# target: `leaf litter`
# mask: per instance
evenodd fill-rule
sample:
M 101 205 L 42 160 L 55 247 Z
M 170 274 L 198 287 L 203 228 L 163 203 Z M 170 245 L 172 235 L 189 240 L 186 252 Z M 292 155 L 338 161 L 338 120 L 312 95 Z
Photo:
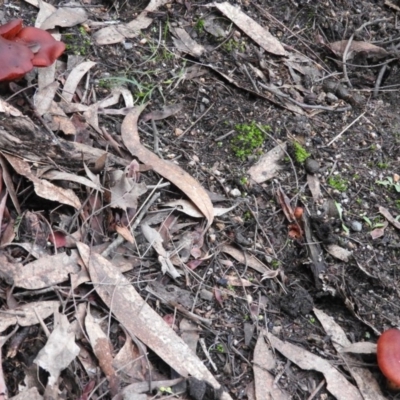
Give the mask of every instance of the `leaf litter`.
M 157 108 L 152 104 L 142 117 L 147 104 L 135 98 L 123 79 L 108 91 L 109 96 L 100 99 L 88 84 L 99 71 L 99 63 L 85 58 L 70 70 L 60 63 L 39 71 L 38 90 L 34 97 L 35 124 L 11 104 L 1 100 L 0 111 L 8 119 L 2 128 L 2 179 L 0 211 L 1 219 L 1 277 L 7 288 L 7 304 L 0 322 L 2 332 L 16 328 L 0 340 L 2 346 L 20 328 L 40 329 L 46 336 L 33 361 L 50 375 L 39 386 L 26 388 L 25 395 L 41 398 L 38 390 L 48 398 L 73 397 L 85 399 L 109 391 L 110 398 L 134 398 L 157 389 L 159 394 L 169 386 L 181 387 L 196 399 L 228 399 L 232 398 L 203 363 L 218 373 L 214 358 L 220 359 L 224 372 L 233 373 L 225 355 L 227 345 L 223 339 L 208 350 L 200 336 L 215 329 L 219 316 L 216 309 L 231 307 L 230 302 L 241 302 L 254 323 L 266 309 L 267 297 L 259 292 L 257 301 L 252 297 L 265 279 L 285 293 L 290 289 L 273 244 L 274 239 L 259 222 L 254 236 L 265 235 L 266 241 L 250 250 L 246 248 L 252 241 L 228 227 L 227 218 L 243 202 L 232 202 L 231 207 L 214 207 L 211 193 L 172 156 L 148 147 L 145 137 L 148 121 L 152 122 L 155 144 L 157 135 L 154 121 L 180 121 L 186 105 L 184 99 Z M 344 111 L 338 106 L 315 106 L 302 100 L 310 93 L 299 75 L 320 78 L 322 68 L 305 55 L 298 54 L 239 8 L 225 2 L 207 5 L 207 9 L 220 12 L 241 31 L 227 33 L 222 22 L 207 15 L 203 29 L 226 45 L 233 36 L 239 42 L 242 34 L 274 58 L 267 67 L 263 59 L 258 67 L 251 64 L 225 69 L 208 54 L 209 50 L 193 32 L 179 25 L 170 28 L 177 59 L 187 54 L 203 62 L 201 67 L 184 67 L 181 72 L 170 72 L 176 81 L 171 86 L 176 91 L 183 82 L 198 79 L 201 83 L 210 71 L 215 72 L 227 82 L 268 103 L 311 118 L 324 111 Z M 323 358 L 281 340 L 271 332 L 260 330 L 254 349 L 253 367 L 254 379 L 253 388 L 255 399 L 291 398 L 275 377 L 278 358 L 271 347 L 304 370 L 315 370 L 324 374 L 327 390 L 337 398 L 383 398 L 373 377 L 365 368 L 348 368 L 359 389 Z M 93 14 L 79 3 L 72 2 L 56 8 L 47 3 L 30 0 L 30 4 L 40 8 L 36 25 L 48 29 L 82 24 L 99 46 L 120 43 L 125 46 L 157 21 L 156 11 L 168 2 L 152 0 L 131 22 L 111 24 L 90 20 Z M 297 215 L 299 201 L 289 197 L 278 182 L 275 194 L 276 212 L 287 218 L 287 238 L 308 251 L 308 261 L 317 287 L 334 292 L 322 275 L 327 270 L 321 254 L 328 254 L 348 264 L 355 255 L 343 247 L 317 236 L 317 222 L 307 212 Z M 283 140 L 262 155 L 257 164 L 247 170 L 253 184 L 276 183 L 285 171 L 285 157 L 291 157 Z M 374 58 L 385 58 L 389 54 L 382 48 L 365 42 L 341 40 L 328 45 L 333 53 L 346 61 L 361 54 Z M 339 355 L 351 346 L 344 333 L 315 307 L 314 311 Z M 131 271 L 136 268 L 145 270 L 146 292 L 174 313 L 163 313 L 149 306 L 132 284 L 143 279 Z M 67 389 L 63 382 L 74 360 L 84 375 L 79 388 Z M 324 196 L 319 178 L 308 173 L 306 182 L 317 205 Z M 274 82 L 274 65 L 285 66 L 295 84 L 286 86 Z M 196 272 L 199 265 L 208 268 L 215 263 L 227 269 L 220 277 L 202 278 Z M 194 136 L 199 118 L 175 135 L 182 141 L 184 135 Z M 395 228 L 400 226 L 388 209 L 381 206 L 378 210 Z M 246 347 L 251 343 L 256 325 L 246 322 Z M 153 360 L 156 355 L 171 369 L 166 373 L 158 370 Z M 104 126 L 104 118 L 124 116 L 123 122 Z M 158 201 L 160 192 L 165 186 L 173 194 Z M 7 392 L 3 370 L 0 374 L 0 391 Z M 190 166 L 205 171 L 201 163 L 193 157 Z M 216 308 L 200 306 L 198 298 L 205 302 L 214 301 Z M 32 200 L 32 213 L 23 197 L 26 192 Z M 267 312 L 275 313 L 276 302 L 272 299 Z M 229 193 L 224 181 L 215 174 L 216 181 Z M 375 229 L 371 233 L 375 239 L 386 233 Z M 196 353 L 197 344 L 203 345 L 201 360 Z M 216 232 L 223 234 L 224 242 L 216 243 Z M 244 59 L 238 46 L 234 53 L 237 59 Z M 245 226 L 245 214 L 234 217 Z M 346 364 L 357 361 L 344 354 Z M 197 287 L 194 295 L 183 287 Z M 154 185 L 153 173 L 162 178 Z M 374 383 L 373 389 L 366 387 L 365 382 Z M 244 363 L 252 364 L 239 352 Z M 36 126 L 44 124 L 47 133 Z M 161 213 L 158 207 L 170 207 Z M 238 246 L 230 245 L 235 237 Z M 224 320 L 225 327 L 235 328 Z M 38 301 L 24 302 L 29 297 Z M 203 118 L 213 104 L 202 113 Z M 200 103 L 208 104 L 207 96 Z M 358 314 L 358 319 L 368 325 Z

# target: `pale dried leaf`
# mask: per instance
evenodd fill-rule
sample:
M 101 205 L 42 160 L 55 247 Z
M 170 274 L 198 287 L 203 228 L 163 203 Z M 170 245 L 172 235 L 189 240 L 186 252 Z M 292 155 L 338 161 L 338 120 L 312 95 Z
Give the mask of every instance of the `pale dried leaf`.
M 150 244 L 159 255 L 158 259 L 162 266 L 162 272 L 164 273 L 168 272 L 174 279 L 180 276 L 179 272 L 175 268 L 172 263 L 170 259 L 170 254 L 164 249 L 163 244 L 163 240 L 159 232 L 152 228 L 148 224 L 142 223 L 141 227 L 143 235 Z
M 137 208 L 138 200 L 139 196 L 143 195 L 148 190 L 144 182 L 138 183 L 132 178 L 127 177 L 126 171 L 116 170 L 110 174 L 110 179 L 112 183 L 113 181 L 113 186 L 110 187 L 111 197 L 110 207 L 115 208 L 120 208 L 126 211 L 127 208 Z
M 2 314 L 0 320 L 0 332 L 2 332 L 12 325 L 18 324 L 21 326 L 30 326 L 34 325 L 39 324 L 40 321 L 38 320 L 37 315 L 43 320 L 47 318 L 53 314 L 55 307 L 59 307 L 60 303 L 59 301 L 41 301 L 37 302 L 32 302 L 18 307 L 12 310 L 12 311 L 18 315 Z
M 257 183 L 261 183 L 271 179 L 277 175 L 282 168 L 281 162 L 284 158 L 286 153 L 286 143 L 278 145 L 260 157 L 259 161 L 254 165 L 247 171 L 252 181 Z
M 387 57 L 388 54 L 386 50 L 381 47 L 372 44 L 367 42 L 353 40 L 350 45 L 348 51 L 346 60 L 352 60 L 356 54 L 362 53 L 369 58 L 374 58 L 378 59 Z M 328 46 L 334 54 L 342 59 L 345 50 L 349 40 L 342 40 L 328 44 Z
M 376 354 L 377 350 L 377 345 L 376 343 L 368 342 L 356 342 L 342 348 L 339 352 L 345 353 L 364 354 Z
M 37 388 L 36 387 L 32 387 L 28 389 L 23 391 L 17 395 L 13 397 L 9 398 L 9 400 L 28 400 L 26 399 L 33 400 L 43 400 L 43 398 L 39 393 Z
M 314 370 L 322 373 L 326 379 L 327 385 L 327 390 L 338 400 L 363 400 L 362 396 L 357 388 L 349 382 L 346 379 L 339 371 L 326 360 L 298 346 L 282 341 L 275 336 L 267 332 L 268 339 L 272 346 L 284 356 L 302 369 L 307 370 Z
M 140 13 L 138 17 L 127 24 L 123 25 L 122 24 L 111 26 L 101 29 L 94 33 L 92 37 L 97 45 L 104 45 L 118 43 L 122 42 L 126 38 L 132 38 L 138 36 L 142 30 L 148 28 L 153 21 L 152 19 L 147 17 L 147 13 L 155 11 L 159 7 L 165 4 L 171 0 L 151 0 L 145 9 L 145 10 Z
M 177 113 L 182 109 L 182 105 L 181 103 L 177 103 L 177 104 L 170 105 L 168 106 L 164 106 L 162 110 L 155 110 L 150 112 L 146 114 L 142 117 L 143 121 L 148 121 L 152 119 L 155 120 L 161 120 L 166 118 Z
M 85 8 L 81 7 L 80 3 L 71 1 L 71 2 L 59 7 L 56 11 L 43 22 L 40 27 L 45 30 L 53 29 L 57 26 L 62 27 L 72 27 L 82 23 L 87 20 L 87 14 Z
M 274 376 L 269 372 L 275 368 L 276 364 L 274 355 L 265 342 L 264 335 L 260 333 L 254 351 L 253 366 L 255 385 L 256 398 L 266 400 L 288 400 L 292 397 L 279 388 L 274 381 Z
M 124 119 L 121 129 L 121 135 L 125 145 L 132 155 L 137 157 L 140 161 L 152 167 L 154 171 L 169 180 L 185 193 L 193 203 L 197 206 L 207 219 L 207 225 L 206 230 L 211 224 L 214 217 L 214 210 L 210 199 L 207 193 L 204 189 L 197 181 L 181 168 L 174 164 L 161 159 L 141 144 L 137 127 L 138 118 L 144 106 L 140 107 L 135 107 Z
M 232 246 L 228 245 L 223 245 L 220 250 L 225 253 L 228 254 L 239 262 L 243 264 L 247 265 L 251 268 L 259 272 L 265 274 L 274 273 L 277 271 L 270 270 L 267 266 L 257 259 L 254 255 L 247 253 L 246 254 L 242 251 Z
M 59 314 L 57 310 L 55 313 L 55 327 L 53 331 L 50 335 L 46 344 L 40 351 L 34 361 L 38 365 L 50 373 L 48 384 L 50 386 L 55 386 L 58 378 L 61 372 L 66 369 L 79 353 L 79 348 L 75 342 L 75 335 L 70 329 L 70 324 L 67 317 L 65 315 Z
M 81 268 L 80 268 L 78 263 L 80 258 L 76 251 L 77 250 L 72 250 L 69 256 L 66 252 L 53 255 L 47 255 L 25 265 L 21 268 L 15 269 L 16 274 L 14 277 L 15 286 L 31 290 L 40 289 L 59 284 L 68 280 L 70 274 L 78 274 Z
M 313 199 L 315 202 L 319 200 L 322 196 L 322 193 L 320 187 L 320 183 L 319 178 L 315 175 L 307 174 L 307 180 L 308 186 L 312 195 Z
M 287 54 L 284 48 L 277 38 L 271 35 L 270 32 L 244 13 L 238 8 L 225 1 L 224 3 L 214 3 L 215 7 L 228 17 L 228 18 L 244 32 L 260 46 L 268 52 L 277 55 L 284 56 Z
M 84 177 L 70 173 L 56 170 L 51 170 L 43 174 L 42 177 L 49 180 L 64 180 L 66 181 L 75 182 L 94 189 L 100 192 L 103 192 L 103 189 L 101 187 L 99 182 L 94 182 L 94 181 Z
M 181 376 L 191 375 L 200 380 L 204 380 L 217 389 L 221 386 L 202 362 L 176 334 L 164 320 L 146 303 L 129 282 L 110 262 L 100 255 L 93 254 L 88 246 L 82 243 L 77 244 L 81 256 L 90 273 L 91 278 L 96 291 L 115 317 L 125 328 L 130 334 L 135 336 L 150 348 Z M 220 400 L 231 400 L 231 395 L 223 393 Z
M 347 262 L 349 261 L 351 256 L 352 256 L 352 252 L 337 245 L 333 244 L 326 246 L 326 248 L 329 254 L 338 259 L 342 261 Z
M 353 356 L 343 354 L 350 372 L 357 384 L 364 400 L 383 400 L 385 399 L 379 387 L 378 383 L 371 372 L 366 368 L 355 367 L 359 359 Z M 314 312 L 324 329 L 326 333 L 330 338 L 333 346 L 339 352 L 351 344 L 347 337 L 346 333 L 344 331 L 334 320 L 334 319 L 326 314 L 321 310 L 314 308 Z
M 196 41 L 192 39 L 185 29 L 181 28 L 172 28 L 170 32 L 174 35 L 173 40 L 175 46 L 180 52 L 189 54 L 196 57 L 200 57 L 205 50 L 204 46 L 200 45 Z
M 96 63 L 91 61 L 87 61 L 80 64 L 73 69 L 68 76 L 63 88 L 62 97 L 66 102 L 71 102 L 77 87 L 79 83 L 83 77 Z
M 22 113 L 17 109 L 8 103 L 1 99 L 0 100 L 0 113 L 4 113 L 6 117 L 7 116 L 11 116 L 15 117 L 22 116 Z
M 381 206 L 379 206 L 379 211 L 388 221 L 390 223 L 396 227 L 398 229 L 400 229 L 400 222 L 398 221 L 390 214 L 389 210 Z
M 4 156 L 15 170 L 16 172 L 30 180 L 34 185 L 35 191 L 38 196 L 46 199 L 62 203 L 63 204 L 69 205 L 77 209 L 81 209 L 81 204 L 79 199 L 73 191 L 69 189 L 64 189 L 60 187 L 56 186 L 45 180 L 40 179 L 35 176 L 31 171 L 30 167 L 28 163 L 16 157 L 7 154 L 3 154 Z
M 123 237 L 126 241 L 133 244 L 135 241 L 134 237 L 130 231 L 128 227 L 116 225 L 115 228 L 117 233 Z
M 34 97 L 34 102 L 37 112 L 41 116 L 49 111 L 51 107 L 54 97 L 59 87 L 59 82 L 56 81 L 42 88 L 39 88 Z
M 127 336 L 125 342 L 123 346 L 113 360 L 113 366 L 121 380 L 127 383 L 130 383 L 135 380 L 142 381 L 145 379 L 141 370 L 143 360 L 139 358 L 141 358 L 140 352 L 137 347 L 133 342 L 129 335 Z
M 54 101 L 52 101 L 50 108 L 48 113 L 44 114 L 43 118 L 47 123 L 50 129 L 54 131 L 61 131 L 67 135 L 76 135 L 77 131 L 75 126 L 72 121 L 68 118 L 63 110 L 59 105 L 59 104 Z

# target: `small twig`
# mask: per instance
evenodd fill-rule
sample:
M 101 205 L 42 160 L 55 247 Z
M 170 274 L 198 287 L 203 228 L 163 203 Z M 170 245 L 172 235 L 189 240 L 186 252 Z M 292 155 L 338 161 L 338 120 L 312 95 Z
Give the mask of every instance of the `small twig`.
M 326 145 L 326 147 L 330 146 L 333 143 L 345 132 L 361 118 L 366 112 L 365 110 L 362 114 L 361 114 L 354 120 L 345 128 L 336 136 Z
M 216 373 L 218 370 L 215 364 L 212 360 L 210 355 L 206 347 L 205 341 L 202 337 L 200 340 L 199 338 L 199 342 L 201 346 L 203 351 L 207 358 L 211 366 Z
M 251 76 L 245 64 L 244 65 L 243 63 L 242 68 L 245 72 L 247 76 L 251 82 L 255 91 L 258 93 L 259 93 L 259 89 L 256 84 L 252 77 Z
M 163 158 L 163 157 L 160 152 L 159 147 L 159 134 L 154 120 L 152 117 L 151 121 L 152 129 L 153 129 L 154 143 L 154 151 L 162 160 Z
M 373 98 L 377 98 L 379 93 L 380 85 L 381 87 L 382 80 L 387 68 L 389 61 L 387 61 L 385 65 L 382 66 L 377 77 L 376 82 L 374 88 L 373 94 Z
M 214 102 L 204 113 L 181 134 L 177 139 L 177 140 L 181 140 L 184 135 L 189 131 L 205 116 L 212 108 L 215 104 Z
M 140 211 L 131 227 L 131 232 L 133 232 L 141 221 L 144 216 L 152 204 L 159 198 L 160 194 L 161 193 L 154 193 L 154 191 L 157 187 L 153 189 L 153 195 L 146 204 L 146 202 L 145 202 Z M 120 235 L 118 235 L 118 237 L 100 254 L 104 257 L 107 257 L 109 255 L 116 249 L 123 243 L 125 239 Z

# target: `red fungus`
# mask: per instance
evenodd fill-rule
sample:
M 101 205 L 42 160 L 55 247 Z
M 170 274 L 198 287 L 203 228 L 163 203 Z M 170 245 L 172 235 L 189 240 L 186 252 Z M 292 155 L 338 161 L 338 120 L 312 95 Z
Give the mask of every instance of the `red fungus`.
M 44 30 L 33 27 L 25 27 L 16 36 L 15 41 L 25 44 L 29 48 L 39 47 L 38 51 L 33 53 L 35 53 L 32 62 L 34 66 L 43 67 L 47 67 L 54 63 L 57 58 L 65 51 L 65 43 L 56 40 L 51 34 Z
M 389 329 L 380 336 L 377 343 L 377 359 L 378 365 L 382 373 L 388 380 L 390 388 L 398 390 L 400 389 L 400 330 L 396 329 Z
M 0 68 L 0 81 L 10 81 L 22 78 L 27 73 L 32 70 L 33 66 L 32 61 L 34 55 L 31 50 L 24 45 L 7 40 L 0 36 L 0 55 L 1 59 Z
M 65 44 L 54 39 L 52 35 L 42 29 L 31 27 L 22 28 L 22 20 L 19 19 L 8 22 L 7 24 L 0 26 L 0 55 L 1 59 L 0 68 L 0 81 L 9 81 L 16 80 L 23 77 L 27 73 L 32 70 L 34 66 L 41 67 L 46 67 L 51 65 L 65 50 Z
M 18 20 L 13 20 L 9 22 L 4 25 L 0 26 L 0 34 L 3 38 L 11 40 L 12 39 L 22 30 L 22 19 L 16 19 Z

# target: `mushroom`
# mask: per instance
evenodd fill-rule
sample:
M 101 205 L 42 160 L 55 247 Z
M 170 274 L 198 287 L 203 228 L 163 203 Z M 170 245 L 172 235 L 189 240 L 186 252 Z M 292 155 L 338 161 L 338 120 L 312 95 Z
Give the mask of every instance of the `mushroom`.
M 52 35 L 46 31 L 38 28 L 30 27 L 22 28 L 22 20 L 19 19 L 8 22 L 7 24 L 0 26 L 0 55 L 1 59 L 0 68 L 0 81 L 10 81 L 22 78 L 25 74 L 32 70 L 34 66 L 41 67 L 46 67 L 51 65 L 65 50 L 65 44 L 54 39 Z
M 382 373 L 388 380 L 389 387 L 393 390 L 400 390 L 400 330 L 396 329 L 389 329 L 380 336 L 377 343 L 377 359 L 378 365 Z
M 21 78 L 33 68 L 32 60 L 34 56 L 33 52 L 29 48 L 22 44 L 13 42 L 0 36 L 0 55 L 1 59 L 0 68 L 0 81 L 13 81 Z
M 21 31 L 22 27 L 22 19 L 17 19 L 9 22 L 5 24 L 0 26 L 0 34 L 3 38 L 11 40 L 12 39 Z
M 32 49 L 35 54 L 32 60 L 32 65 L 39 67 L 47 67 L 54 63 L 57 58 L 61 56 L 65 49 L 65 43 L 56 40 L 51 34 L 44 30 L 33 27 L 26 27 L 19 31 L 15 38 L 16 42 L 25 44 L 28 47 Z

